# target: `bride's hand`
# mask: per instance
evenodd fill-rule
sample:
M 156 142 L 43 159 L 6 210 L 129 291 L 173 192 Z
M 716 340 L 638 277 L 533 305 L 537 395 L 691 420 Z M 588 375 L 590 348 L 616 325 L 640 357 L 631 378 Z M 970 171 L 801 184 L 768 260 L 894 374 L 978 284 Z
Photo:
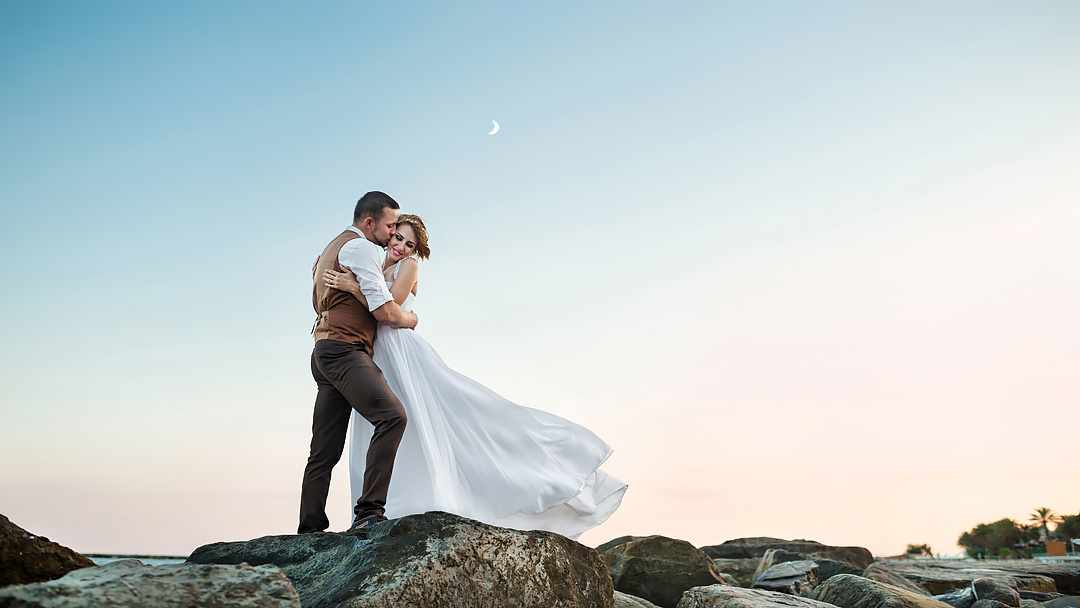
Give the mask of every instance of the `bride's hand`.
M 328 287 L 356 294 L 360 293 L 359 285 L 352 273 L 348 271 L 342 272 L 338 272 L 331 269 L 326 269 L 323 274 L 324 284 Z

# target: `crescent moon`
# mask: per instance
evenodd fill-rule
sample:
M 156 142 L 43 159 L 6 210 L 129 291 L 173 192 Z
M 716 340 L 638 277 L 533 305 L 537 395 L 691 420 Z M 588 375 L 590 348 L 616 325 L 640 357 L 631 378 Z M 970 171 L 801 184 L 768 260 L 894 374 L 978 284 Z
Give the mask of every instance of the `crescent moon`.
M 492 135 L 493 135 L 497 133 L 499 131 L 500 127 L 498 123 L 496 121 L 492 120 L 492 121 L 494 128 L 487 134 Z

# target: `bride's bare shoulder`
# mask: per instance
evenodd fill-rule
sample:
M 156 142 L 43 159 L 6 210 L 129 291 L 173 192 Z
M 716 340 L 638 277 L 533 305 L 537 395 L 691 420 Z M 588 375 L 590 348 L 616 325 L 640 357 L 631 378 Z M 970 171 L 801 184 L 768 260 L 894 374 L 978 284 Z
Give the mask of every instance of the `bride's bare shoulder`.
M 399 280 L 404 277 L 407 282 L 412 283 L 411 291 L 415 296 L 418 291 L 418 275 L 419 263 L 417 259 L 411 257 L 403 259 L 399 262 L 400 266 L 398 274 Z
M 418 277 L 419 262 L 415 259 L 410 257 L 400 261 L 396 270 L 396 280 L 415 283 Z

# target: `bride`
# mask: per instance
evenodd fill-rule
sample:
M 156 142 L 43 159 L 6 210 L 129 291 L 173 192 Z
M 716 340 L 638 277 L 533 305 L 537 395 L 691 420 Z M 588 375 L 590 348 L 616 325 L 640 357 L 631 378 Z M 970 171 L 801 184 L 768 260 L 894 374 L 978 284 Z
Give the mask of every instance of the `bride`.
M 574 539 L 606 520 L 619 506 L 627 485 L 598 469 L 613 450 L 588 429 L 550 413 L 512 403 L 477 382 L 449 368 L 429 344 L 413 330 L 378 325 L 373 358 L 406 411 L 409 420 L 397 454 L 386 506 L 386 517 L 393 518 L 435 510 L 449 512 L 494 525 L 524 530 L 545 529 Z M 419 261 L 430 257 L 426 227 L 418 216 L 402 214 L 389 244 L 382 270 L 396 302 L 410 311 L 417 293 Z M 350 475 L 354 503 L 362 489 L 366 452 L 374 427 L 354 412 L 351 420 Z M 359 286 L 351 273 L 329 270 L 323 275 L 327 286 L 359 294 Z

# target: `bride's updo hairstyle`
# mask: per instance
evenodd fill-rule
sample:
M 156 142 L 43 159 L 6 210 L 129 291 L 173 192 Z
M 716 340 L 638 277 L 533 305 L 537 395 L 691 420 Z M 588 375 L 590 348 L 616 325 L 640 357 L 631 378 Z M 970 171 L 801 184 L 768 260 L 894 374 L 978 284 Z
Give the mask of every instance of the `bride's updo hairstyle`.
M 416 242 L 415 253 L 419 259 L 428 259 L 430 255 L 430 251 L 428 243 L 428 237 L 425 226 L 422 220 L 419 216 L 410 214 L 399 214 L 397 225 L 399 227 L 404 224 L 408 224 L 414 231 L 416 236 Z

